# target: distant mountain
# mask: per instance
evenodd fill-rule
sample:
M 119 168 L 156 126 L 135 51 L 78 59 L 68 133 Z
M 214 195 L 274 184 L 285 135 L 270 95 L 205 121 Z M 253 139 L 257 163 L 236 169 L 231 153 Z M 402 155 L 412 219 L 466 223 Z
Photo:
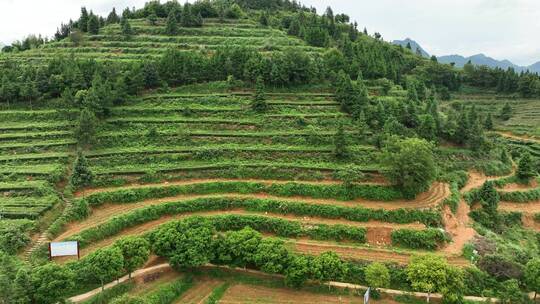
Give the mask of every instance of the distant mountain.
M 540 73 L 540 61 L 532 65 L 528 66 L 520 66 L 515 64 L 508 60 L 497 60 L 483 54 L 479 54 L 468 57 L 466 57 L 459 55 L 452 55 L 438 56 L 437 58 L 439 62 L 448 64 L 453 63 L 458 67 L 462 67 L 470 60 L 472 64 L 479 65 L 485 65 L 494 68 L 498 67 L 506 70 L 511 67 L 517 72 L 526 71 L 528 70 L 536 73 Z M 429 53 L 428 53 L 415 41 L 409 38 L 403 40 L 394 40 L 393 44 L 405 46 L 409 43 L 411 44 L 411 48 L 414 52 L 417 46 L 421 50 L 424 57 L 430 57 Z
M 5 45 L 1 42 L 0 43 L 0 52 Z
M 406 44 L 410 44 L 412 52 L 416 52 L 417 49 L 419 49 L 423 57 L 430 57 L 430 55 L 415 41 L 409 38 L 407 38 L 403 40 L 395 40 L 391 43 L 405 47 L 408 45 Z

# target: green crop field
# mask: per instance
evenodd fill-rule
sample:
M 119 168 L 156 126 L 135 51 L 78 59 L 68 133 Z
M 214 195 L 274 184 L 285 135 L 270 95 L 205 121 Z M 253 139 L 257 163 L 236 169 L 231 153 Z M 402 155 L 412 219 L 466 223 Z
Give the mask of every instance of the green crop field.
M 521 296 L 532 289 L 528 277 L 540 257 L 539 198 L 538 177 L 540 153 L 540 96 L 522 83 L 540 84 L 539 75 L 471 66 L 461 69 L 416 55 L 412 50 L 385 42 L 377 33 L 361 32 L 346 14 L 320 14 L 291 1 L 204 0 L 187 3 L 151 1 L 144 6 L 100 17 L 83 7 L 80 18 L 61 26 L 52 40 L 31 36 L 2 49 L 0 59 L 0 292 L 0 303 L 197 303 L 257 303 L 358 302 L 365 286 L 392 288 L 373 303 L 411 303 L 410 291 L 436 294 L 446 303 Z M 79 257 L 49 257 L 49 242 L 78 241 Z M 520 82 L 503 85 L 480 82 L 484 78 Z M 417 275 L 421 272 L 436 273 L 437 277 Z

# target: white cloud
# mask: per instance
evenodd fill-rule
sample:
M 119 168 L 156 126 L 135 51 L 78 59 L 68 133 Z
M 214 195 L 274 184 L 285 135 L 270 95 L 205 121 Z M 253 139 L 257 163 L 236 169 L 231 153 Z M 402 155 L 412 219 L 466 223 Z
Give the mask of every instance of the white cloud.
M 540 60 L 540 40 L 536 39 L 536 33 L 540 32 L 540 1 L 535 0 L 393 0 L 300 0 L 307 5 L 314 5 L 320 13 L 330 4 L 336 13 L 345 12 L 358 22 L 361 27 L 366 26 L 370 32 L 379 31 L 386 40 L 401 39 L 408 37 L 416 40 L 430 52 L 438 55 L 451 54 L 471 55 L 483 53 L 498 59 L 509 59 L 519 64 L 530 64 Z M 32 33 L 52 36 L 59 23 L 78 18 L 81 6 L 85 6 L 97 13 L 106 15 L 114 5 L 120 11 L 127 6 L 143 7 L 145 0 L 0 0 L 0 42 L 8 43 Z

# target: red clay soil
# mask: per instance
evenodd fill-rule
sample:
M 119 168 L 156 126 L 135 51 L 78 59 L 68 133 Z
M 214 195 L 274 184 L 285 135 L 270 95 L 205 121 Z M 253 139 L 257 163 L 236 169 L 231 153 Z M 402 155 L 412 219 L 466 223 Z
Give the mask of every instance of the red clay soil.
M 499 131 L 495 133 L 497 133 L 504 137 L 505 137 L 518 140 L 525 141 L 540 143 L 540 140 L 535 138 L 530 137 L 526 135 L 517 135 L 510 132 L 504 131 Z
M 529 214 L 540 213 L 540 200 L 539 200 L 531 202 L 523 203 L 508 202 L 504 201 L 499 203 L 499 209 L 503 211 L 511 211 L 522 212 L 526 214 Z
M 528 184 L 523 184 L 513 183 L 507 184 L 503 187 L 498 189 L 500 191 L 508 192 L 515 191 L 521 191 L 532 190 L 538 187 L 538 181 L 535 179 Z
M 328 304 L 361 303 L 363 299 L 361 295 L 333 295 L 281 288 L 271 288 L 262 286 L 241 284 L 237 284 L 230 287 L 225 293 L 223 298 L 218 302 L 224 304 L 298 304 L 328 303 Z M 370 300 L 370 303 L 393 304 L 399 303 L 389 298 L 384 298 L 378 301 Z

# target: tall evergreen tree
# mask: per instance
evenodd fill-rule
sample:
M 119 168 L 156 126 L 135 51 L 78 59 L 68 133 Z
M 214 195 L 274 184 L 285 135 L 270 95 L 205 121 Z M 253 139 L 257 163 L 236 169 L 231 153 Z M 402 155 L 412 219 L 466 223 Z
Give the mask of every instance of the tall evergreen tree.
M 264 82 L 261 76 L 260 75 L 257 79 L 256 83 L 255 92 L 251 105 L 252 110 L 256 111 L 257 112 L 265 112 L 268 108 L 266 101 Z
M 82 6 L 81 10 L 81 14 L 78 22 L 78 26 L 81 31 L 86 32 L 88 27 L 89 14 L 88 13 L 86 8 Z
M 94 176 L 90 169 L 86 158 L 80 150 L 77 155 L 72 173 L 70 180 L 70 183 L 75 189 L 91 185 L 93 181 Z
M 176 35 L 178 32 L 178 24 L 176 16 L 176 12 L 175 10 L 171 10 L 168 15 L 166 22 L 166 26 L 165 31 L 167 35 Z
M 507 101 L 501 110 L 500 114 L 500 118 L 505 121 L 510 119 L 512 115 L 513 110 L 509 103 Z
M 491 113 L 488 113 L 488 114 L 484 122 L 484 128 L 487 130 L 493 130 L 493 122 Z
M 122 18 L 121 21 L 121 30 L 122 34 L 125 38 L 129 38 L 133 35 L 133 31 L 129 21 L 128 18 Z
M 115 24 L 120 22 L 120 20 L 119 16 L 118 16 L 115 8 L 113 7 L 112 11 L 109 14 L 106 20 L 106 23 L 109 24 Z
M 97 35 L 99 32 L 99 28 L 100 26 L 98 17 L 91 12 L 88 18 L 87 27 L 87 32 L 93 35 Z
M 339 159 L 343 159 L 348 157 L 348 152 L 347 145 L 343 124 L 339 123 L 337 131 L 334 136 L 334 155 Z
M 94 143 L 95 139 L 97 124 L 97 120 L 95 116 L 89 109 L 86 108 L 81 111 L 77 128 L 75 132 L 75 135 L 80 145 L 86 145 Z
M 518 163 L 518 167 L 516 172 L 516 176 L 520 179 L 524 181 L 528 181 L 536 175 L 530 153 L 526 152 L 525 152 L 520 159 Z

